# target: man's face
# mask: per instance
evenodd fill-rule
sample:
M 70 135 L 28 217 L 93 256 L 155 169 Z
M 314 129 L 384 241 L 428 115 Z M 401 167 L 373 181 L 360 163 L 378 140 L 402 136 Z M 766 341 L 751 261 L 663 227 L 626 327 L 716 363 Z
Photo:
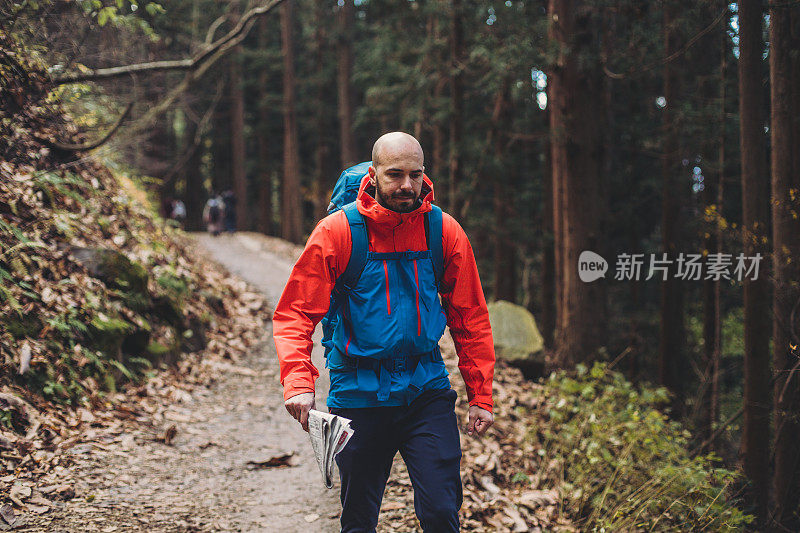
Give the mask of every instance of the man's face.
M 412 211 L 416 206 L 416 202 L 421 193 L 424 169 L 422 155 L 416 150 L 407 148 L 398 150 L 384 150 L 378 164 L 370 167 L 369 171 L 371 184 L 376 187 L 376 198 L 380 205 L 397 212 L 406 213 Z

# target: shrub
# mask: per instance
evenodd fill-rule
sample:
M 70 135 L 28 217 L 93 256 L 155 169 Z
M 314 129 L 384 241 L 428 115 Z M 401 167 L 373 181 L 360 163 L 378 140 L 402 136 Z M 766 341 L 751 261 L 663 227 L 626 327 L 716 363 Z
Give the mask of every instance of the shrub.
M 692 457 L 688 448 L 691 435 L 678 423 L 671 420 L 661 411 L 670 401 L 666 389 L 645 386 L 637 389 L 621 373 L 610 371 L 604 363 L 595 363 L 591 369 L 579 364 L 575 373 L 554 372 L 547 382 L 545 414 L 550 420 L 541 434 L 544 445 L 544 465 L 550 465 L 563 480 L 562 491 L 564 502 L 573 518 L 583 523 L 581 529 L 587 531 L 685 531 L 690 530 L 725 531 L 742 529 L 753 519 L 738 508 L 733 488 L 741 484 L 740 475 L 719 466 L 719 459 L 712 454 Z

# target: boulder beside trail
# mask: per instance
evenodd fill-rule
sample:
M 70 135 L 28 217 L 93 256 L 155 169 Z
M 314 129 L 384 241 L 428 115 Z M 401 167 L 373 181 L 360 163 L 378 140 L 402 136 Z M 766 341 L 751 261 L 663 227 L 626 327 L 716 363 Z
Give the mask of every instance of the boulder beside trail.
M 502 300 L 488 304 L 490 320 L 496 355 L 497 359 L 504 360 L 509 364 L 521 369 L 526 378 L 533 379 L 543 376 L 544 368 L 544 342 L 532 314 L 524 307 Z
M 111 287 L 136 293 L 147 294 L 148 275 L 146 270 L 141 264 L 130 261 L 123 253 L 107 248 L 96 248 L 74 247 L 71 252 L 76 261 L 85 266 L 91 275 L 100 279 Z

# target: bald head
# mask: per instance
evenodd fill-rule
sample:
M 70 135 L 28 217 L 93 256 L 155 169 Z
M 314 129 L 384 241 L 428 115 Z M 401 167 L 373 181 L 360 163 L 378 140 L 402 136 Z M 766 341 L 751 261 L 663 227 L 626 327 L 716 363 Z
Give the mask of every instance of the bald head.
M 418 159 L 420 167 L 424 161 L 424 155 L 420 143 L 412 136 L 404 132 L 396 131 L 385 134 L 378 138 L 373 147 L 372 154 L 372 163 L 374 167 L 383 166 L 388 161 L 398 158 L 410 158 Z
M 409 212 L 417 207 L 424 179 L 424 157 L 422 149 L 418 141 L 411 135 L 401 132 L 390 132 L 380 137 L 374 144 L 372 155 L 372 164 L 369 168 L 370 185 L 375 186 L 375 196 L 380 205 L 397 212 Z

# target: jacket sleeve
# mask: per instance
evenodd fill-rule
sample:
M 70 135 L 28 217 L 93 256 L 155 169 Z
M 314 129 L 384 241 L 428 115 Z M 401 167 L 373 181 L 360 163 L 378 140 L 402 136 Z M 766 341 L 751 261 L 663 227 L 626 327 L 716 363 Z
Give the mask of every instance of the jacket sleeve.
M 349 226 L 338 219 L 345 217 L 341 211 L 320 221 L 312 233 L 300 257 L 295 264 L 273 315 L 273 334 L 280 367 L 280 380 L 284 388 L 284 400 L 305 392 L 314 392 L 315 381 L 319 374 L 311 359 L 312 337 L 315 327 L 328 311 L 331 293 L 338 275 L 345 269 L 350 253 Z
M 492 335 L 487 306 L 479 277 L 472 247 L 463 229 L 451 216 L 443 214 L 443 236 L 444 270 L 440 288 L 448 323 L 455 345 L 459 361 L 458 366 L 464 380 L 470 405 L 477 405 L 492 412 L 493 406 L 492 391 L 495 357 Z

